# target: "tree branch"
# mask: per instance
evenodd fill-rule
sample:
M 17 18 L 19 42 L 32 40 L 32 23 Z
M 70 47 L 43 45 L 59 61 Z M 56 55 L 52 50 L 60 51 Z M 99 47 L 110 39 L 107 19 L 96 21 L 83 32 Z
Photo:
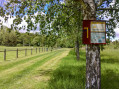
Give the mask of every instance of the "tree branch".
M 102 10 L 112 10 L 119 11 L 119 9 L 109 8 L 98 8 L 97 11 Z

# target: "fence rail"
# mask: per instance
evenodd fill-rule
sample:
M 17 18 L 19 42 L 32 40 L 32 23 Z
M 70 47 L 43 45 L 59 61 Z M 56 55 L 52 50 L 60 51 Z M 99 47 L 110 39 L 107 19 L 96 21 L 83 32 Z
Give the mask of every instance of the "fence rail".
M 35 50 L 35 54 L 36 53 L 40 52 L 38 53 L 43 52 L 48 52 L 49 50 L 49 48 L 37 48 L 33 49 L 35 48 L 27 49 L 29 48 L 22 49 L 18 49 L 18 48 L 15 50 L 8 50 L 4 49 L 4 51 L 0 51 L 1 52 L 5 53 L 4 54 L 4 61 L 6 61 L 6 53 L 12 51 L 16 51 L 16 58 L 19 58 L 19 51 L 25 51 L 25 54 L 23 55 L 27 56 L 27 51 L 30 50 L 31 50 L 31 56 L 33 54 L 33 50 Z

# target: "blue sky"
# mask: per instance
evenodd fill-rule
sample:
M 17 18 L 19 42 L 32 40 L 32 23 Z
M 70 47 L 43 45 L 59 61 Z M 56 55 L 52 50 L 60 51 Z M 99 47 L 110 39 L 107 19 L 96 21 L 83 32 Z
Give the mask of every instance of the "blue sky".
M 13 18 L 9 18 L 7 22 L 3 22 L 3 26 L 4 25 L 10 28 L 11 24 L 12 22 L 13 24 L 13 21 L 15 17 L 15 15 Z M 115 40 L 119 39 L 119 28 L 118 27 L 113 30 L 116 32 L 116 37 L 113 39 L 111 40 Z M 27 26 L 27 24 L 24 20 L 20 25 L 21 27 L 23 25 Z M 3 2 L 7 2 L 4 0 L 0 0 L 0 6 L 3 6 Z M 47 4 L 44 9 L 46 10 L 48 6 L 48 4 Z M 22 30 L 19 32 L 26 32 L 26 30 Z M 3 18 L 1 16 L 0 19 L 1 20 L 3 21 Z M 104 20 L 109 20 L 105 18 Z M 39 32 L 39 30 L 37 30 L 35 31 Z M 64 0 L 61 0 L 62 3 Z M 37 14 L 36 12 L 35 14 Z M 31 32 L 33 32 L 32 30 Z M 39 28 L 39 27 L 38 26 L 38 28 Z

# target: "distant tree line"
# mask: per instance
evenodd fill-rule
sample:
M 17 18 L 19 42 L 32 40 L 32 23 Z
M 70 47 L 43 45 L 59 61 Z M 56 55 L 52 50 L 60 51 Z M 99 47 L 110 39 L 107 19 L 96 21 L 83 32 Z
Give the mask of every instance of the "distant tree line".
M 58 47 L 73 47 L 73 43 L 71 41 L 69 37 L 65 37 L 61 36 L 63 37 L 60 36 L 60 37 L 55 34 L 47 34 L 49 35 L 45 34 L 47 33 L 43 34 L 37 32 L 35 33 L 31 33 L 25 32 L 27 33 L 21 33 L 17 30 L 9 29 L 11 28 L 3 27 L 5 28 L 0 28 L 0 45 L 5 46 L 43 46 Z

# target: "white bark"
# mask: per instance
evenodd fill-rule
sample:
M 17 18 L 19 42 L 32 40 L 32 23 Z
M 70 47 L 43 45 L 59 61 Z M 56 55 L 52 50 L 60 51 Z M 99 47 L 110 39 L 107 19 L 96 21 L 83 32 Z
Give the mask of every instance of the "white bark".
M 101 89 L 101 75 L 100 60 L 100 49 L 99 45 L 87 45 L 86 50 L 86 89 Z M 86 11 L 85 9 L 84 11 L 84 20 L 96 20 L 96 8 L 94 0 L 84 0 L 84 1 L 87 5 Z
M 100 89 L 101 88 L 100 83 L 101 83 L 100 80 L 101 76 L 100 78 L 101 74 L 100 67 L 100 49 L 99 45 L 87 45 L 86 52 L 86 89 Z

